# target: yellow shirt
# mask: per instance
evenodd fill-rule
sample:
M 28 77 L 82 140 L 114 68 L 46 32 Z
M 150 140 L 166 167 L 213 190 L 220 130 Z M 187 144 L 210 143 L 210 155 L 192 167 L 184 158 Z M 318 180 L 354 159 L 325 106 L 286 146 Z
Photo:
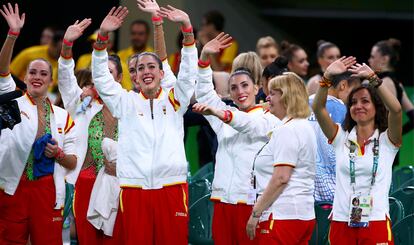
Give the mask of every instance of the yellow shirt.
M 92 56 L 91 53 L 88 53 L 81 55 L 78 59 L 76 63 L 76 70 L 89 69 L 91 68 L 91 60 Z
M 11 73 L 23 81 L 26 74 L 27 67 L 31 61 L 38 58 L 42 58 L 47 60 L 51 63 L 53 76 L 53 82 L 52 87 L 49 89 L 52 90 L 57 86 L 57 77 L 58 61 L 48 55 L 48 45 L 42 45 L 40 46 L 34 46 L 27 48 L 23 50 L 15 57 L 11 63 L 10 67 Z
M 238 44 L 236 40 L 232 40 L 232 45 L 222 51 L 219 57 L 219 62 L 224 65 L 225 65 L 226 69 L 226 71 L 230 71 L 233 61 L 237 55 L 238 53 Z
M 123 71 L 123 78 L 121 82 L 122 87 L 126 89 L 127 90 L 132 90 L 134 87 L 130 77 L 128 67 L 128 63 L 127 63 L 130 56 L 132 56 L 136 53 L 132 47 L 133 46 L 131 46 L 126 49 L 121 50 L 117 53 L 120 58 Z M 154 52 L 153 48 L 148 46 L 147 45 L 143 52 Z

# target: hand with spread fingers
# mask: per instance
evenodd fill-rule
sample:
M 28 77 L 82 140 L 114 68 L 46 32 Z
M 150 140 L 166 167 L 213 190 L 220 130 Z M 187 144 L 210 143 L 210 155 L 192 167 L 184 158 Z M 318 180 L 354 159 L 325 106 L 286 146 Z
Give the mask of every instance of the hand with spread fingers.
M 373 70 L 367 65 L 364 62 L 362 65 L 358 63 L 353 65 L 348 69 L 348 70 L 358 77 L 363 78 L 363 79 L 367 78 L 372 75 L 375 74 Z
M 8 3 L 7 6 L 3 4 L 3 11 L 0 7 L 0 12 L 7 22 L 9 27 L 12 32 L 20 32 L 20 31 L 24 25 L 25 21 L 25 13 L 24 13 L 20 16 L 19 12 L 19 8 L 17 2 L 15 5 L 13 10 L 12 3 Z
M 334 62 L 328 66 L 324 74 L 324 75 L 327 79 L 331 79 L 333 77 L 332 76 L 340 74 L 347 71 L 348 69 L 356 63 L 356 58 L 352 56 L 346 57 L 344 56 Z
M 64 39 L 70 42 L 72 42 L 76 40 L 82 35 L 84 31 L 91 23 L 91 19 L 90 18 L 86 18 L 80 22 L 77 20 L 74 24 L 69 26 L 66 31 L 64 37 Z
M 166 6 L 168 7 L 161 7 L 157 12 L 158 15 L 166 18 L 173 22 L 180 23 L 181 23 L 184 28 L 188 28 L 191 27 L 191 22 L 189 17 L 188 14 L 181 10 L 173 7 L 169 5 Z
M 204 45 L 204 46 L 201 53 L 201 60 L 205 61 L 208 60 L 208 56 L 210 55 L 214 55 L 220 53 L 220 51 L 228 47 L 233 43 L 231 43 L 232 37 L 228 34 L 224 34 L 226 33 L 222 32 L 213 39 Z
M 119 6 L 118 8 L 114 7 L 112 8 L 108 14 L 101 23 L 100 30 L 101 35 L 106 36 L 109 32 L 114 31 L 121 27 L 125 19 L 128 14 L 128 9 L 125 7 Z
M 137 0 L 137 4 L 138 8 L 144 12 L 150 13 L 154 16 L 156 16 L 158 11 L 161 9 L 155 0 Z

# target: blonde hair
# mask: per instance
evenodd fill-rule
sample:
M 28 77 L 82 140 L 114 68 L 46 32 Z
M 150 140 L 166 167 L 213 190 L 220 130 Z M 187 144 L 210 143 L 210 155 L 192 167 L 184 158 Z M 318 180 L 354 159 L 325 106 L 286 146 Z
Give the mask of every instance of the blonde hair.
M 275 39 L 270 36 L 266 36 L 258 39 L 256 46 L 256 52 L 259 53 L 259 50 L 263 48 L 273 47 L 278 50 L 278 45 L 275 40 Z
M 287 110 L 287 116 L 295 118 L 306 118 L 310 115 L 310 111 L 308 103 L 308 94 L 303 80 L 296 74 L 292 72 L 286 72 L 270 80 L 268 85 L 270 90 L 278 90 L 282 91 L 281 100 L 284 106 Z
M 257 85 L 260 81 L 262 75 L 262 71 L 263 69 L 261 65 L 260 59 L 256 53 L 251 51 L 247 52 L 245 52 L 240 54 L 233 60 L 231 73 L 232 73 L 239 68 L 245 68 L 250 71 L 251 74 L 254 80 L 253 83 Z

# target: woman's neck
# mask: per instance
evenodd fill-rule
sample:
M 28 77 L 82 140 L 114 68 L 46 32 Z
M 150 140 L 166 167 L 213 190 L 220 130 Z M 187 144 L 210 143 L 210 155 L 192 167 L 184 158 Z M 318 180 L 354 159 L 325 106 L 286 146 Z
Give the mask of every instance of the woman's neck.
M 47 97 L 46 95 L 39 95 L 41 96 L 31 94 L 29 91 L 28 94 L 33 100 L 34 102 L 35 100 L 36 104 L 45 100 Z
M 374 134 L 375 128 L 375 124 L 373 123 L 369 123 L 364 125 L 358 124 L 356 127 L 356 131 L 358 144 L 362 145 L 368 139 Z
M 153 99 L 157 98 L 157 97 L 159 94 L 161 87 L 156 87 L 158 88 L 150 89 L 152 90 L 142 91 L 142 92 L 145 96 L 146 97 L 149 99 Z

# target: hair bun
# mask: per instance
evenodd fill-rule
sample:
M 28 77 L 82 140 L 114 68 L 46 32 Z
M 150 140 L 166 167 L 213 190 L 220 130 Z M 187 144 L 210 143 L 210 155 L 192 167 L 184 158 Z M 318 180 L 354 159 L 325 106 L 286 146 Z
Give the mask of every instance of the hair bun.
M 282 51 L 285 50 L 289 49 L 292 45 L 292 44 L 285 40 L 283 40 L 280 45 Z
M 274 62 L 280 69 L 284 69 L 285 67 L 287 70 L 288 61 L 284 56 L 281 56 L 277 57 L 274 61 Z
M 390 46 L 398 52 L 400 51 L 401 45 L 401 41 L 397 39 L 393 38 L 389 38 L 387 41 L 388 45 Z

